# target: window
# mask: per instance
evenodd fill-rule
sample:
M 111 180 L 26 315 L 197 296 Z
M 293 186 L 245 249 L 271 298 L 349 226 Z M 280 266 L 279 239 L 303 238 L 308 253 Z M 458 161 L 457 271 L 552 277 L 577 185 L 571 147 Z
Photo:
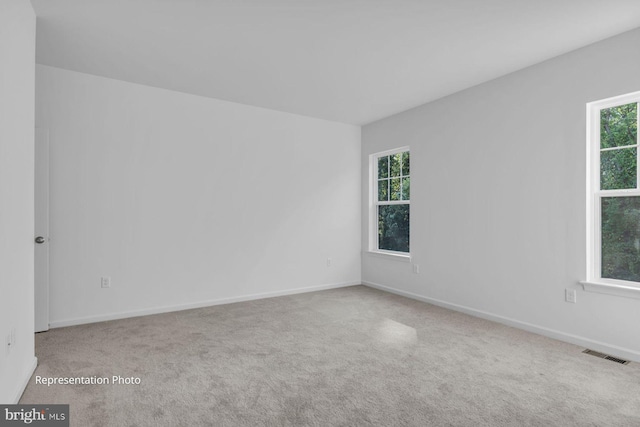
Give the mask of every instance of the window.
M 587 282 L 601 283 L 610 286 L 640 289 L 640 192 L 638 177 L 638 122 L 640 92 L 588 104 L 588 141 L 589 145 L 588 168 L 588 273 Z
M 409 219 L 410 213 L 410 154 L 408 146 L 394 150 L 375 154 L 371 156 L 372 181 L 371 186 L 372 190 L 371 219 L 371 236 L 370 249 L 374 251 L 395 253 L 405 255 L 409 255 L 410 243 Z

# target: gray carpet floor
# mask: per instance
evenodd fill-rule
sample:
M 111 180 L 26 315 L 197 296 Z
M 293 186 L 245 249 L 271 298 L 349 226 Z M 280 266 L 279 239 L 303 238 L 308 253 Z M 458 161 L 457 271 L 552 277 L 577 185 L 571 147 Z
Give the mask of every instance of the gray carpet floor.
M 623 365 L 584 354 L 582 348 L 438 307 L 361 286 L 344 288 L 51 330 L 36 336 L 38 367 L 23 396 L 20 403 L 70 403 L 71 426 L 521 426 L 640 426 L 640 364 Z M 139 377 L 140 385 L 35 385 L 35 377 Z

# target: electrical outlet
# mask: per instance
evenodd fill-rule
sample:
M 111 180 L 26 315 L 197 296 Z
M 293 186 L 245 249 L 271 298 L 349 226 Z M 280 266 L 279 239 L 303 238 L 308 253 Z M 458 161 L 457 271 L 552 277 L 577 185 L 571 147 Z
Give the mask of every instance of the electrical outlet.
M 101 287 L 104 288 L 110 288 L 111 286 L 111 278 L 107 276 L 105 276 L 101 278 Z
M 415 264 L 413 264 L 413 273 L 415 274 L 419 274 L 419 265 Z
M 331 257 L 327 258 L 327 266 L 330 267 L 332 263 L 332 259 L 330 258 Z
M 574 289 L 565 289 L 565 301 L 571 303 L 576 303 L 576 290 Z

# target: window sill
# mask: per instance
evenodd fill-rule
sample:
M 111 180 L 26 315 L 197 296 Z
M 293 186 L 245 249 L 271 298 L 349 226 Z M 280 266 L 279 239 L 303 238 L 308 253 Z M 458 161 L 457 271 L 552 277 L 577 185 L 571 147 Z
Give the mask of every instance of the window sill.
M 630 286 L 619 284 L 615 284 L 603 282 L 591 281 L 579 281 L 585 291 L 605 294 L 633 298 L 640 299 L 640 287 Z
M 374 257 L 382 258 L 401 262 L 405 262 L 410 263 L 411 261 L 411 256 L 408 254 L 395 253 L 378 251 L 366 251 L 365 254 Z

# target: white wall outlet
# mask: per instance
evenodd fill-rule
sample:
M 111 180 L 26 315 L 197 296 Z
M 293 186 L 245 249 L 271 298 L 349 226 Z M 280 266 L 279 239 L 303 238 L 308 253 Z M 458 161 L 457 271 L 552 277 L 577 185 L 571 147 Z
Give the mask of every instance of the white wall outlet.
M 413 264 L 413 273 L 415 274 L 419 274 L 419 265 L 417 264 Z
M 332 259 L 330 258 L 331 257 L 327 258 L 327 266 L 330 267 L 332 263 Z
M 101 287 L 104 288 L 110 288 L 111 286 L 111 278 L 107 276 L 103 276 L 101 279 Z
M 565 289 L 565 301 L 571 303 L 576 303 L 576 290 L 574 289 Z

